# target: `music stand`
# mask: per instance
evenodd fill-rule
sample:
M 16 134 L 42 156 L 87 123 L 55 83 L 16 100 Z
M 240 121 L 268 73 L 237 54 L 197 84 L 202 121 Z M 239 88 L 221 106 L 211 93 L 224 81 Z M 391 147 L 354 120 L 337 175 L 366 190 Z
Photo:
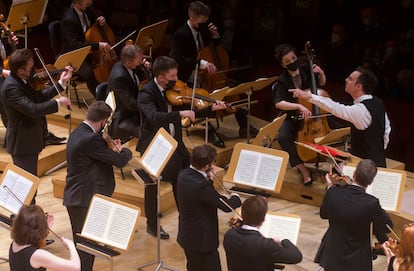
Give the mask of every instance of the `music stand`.
M 24 30 L 25 44 L 25 48 L 28 48 L 27 44 L 28 40 L 28 28 L 34 27 L 42 23 L 46 7 L 47 0 L 35 0 L 31 1 L 13 5 L 11 7 L 7 21 L 7 24 L 10 25 L 10 31 L 15 32 L 22 30 Z
M 278 76 L 273 76 L 275 77 L 265 78 L 260 78 L 254 81 L 239 84 L 239 85 L 235 87 L 230 89 L 227 91 L 225 96 L 230 96 L 244 93 L 245 94 L 247 95 L 247 109 L 246 109 L 248 113 L 247 120 L 247 143 L 249 143 L 250 137 L 250 127 L 251 105 L 251 96 L 255 90 L 256 91 L 257 91 L 262 89 L 277 80 Z
M 149 54 L 149 58 L 152 58 L 152 50 L 158 48 L 160 45 L 165 33 L 168 23 L 168 19 L 164 20 L 156 23 L 142 28 L 139 32 L 136 39 L 135 44 L 141 47 L 143 50 L 148 49 Z
M 160 219 L 161 215 L 160 206 L 160 183 L 162 178 L 161 173 L 172 156 L 178 145 L 177 141 L 163 128 L 160 128 L 154 137 L 142 156 L 138 159 L 143 168 L 143 171 L 136 172 L 143 177 L 140 177 L 145 185 L 157 185 L 157 259 L 141 266 L 136 267 L 138 270 L 156 264 L 157 266 L 156 270 L 160 270 L 161 268 L 173 271 L 179 271 L 177 270 L 163 265 L 160 254 Z M 150 183 L 146 183 L 146 179 L 150 179 Z
M 287 114 L 283 114 L 283 115 L 276 118 L 270 123 L 259 129 L 259 131 L 255 138 L 251 143 L 253 145 L 261 146 L 271 148 L 271 146 L 276 137 L 281 126 L 286 118 Z

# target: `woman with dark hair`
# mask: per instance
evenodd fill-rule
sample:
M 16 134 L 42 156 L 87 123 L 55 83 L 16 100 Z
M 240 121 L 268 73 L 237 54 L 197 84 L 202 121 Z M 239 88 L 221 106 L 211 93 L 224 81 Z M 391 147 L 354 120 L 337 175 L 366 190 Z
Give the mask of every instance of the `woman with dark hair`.
M 41 207 L 37 205 L 32 205 L 28 206 L 24 205 L 21 208 L 12 225 L 11 236 L 13 240 L 9 250 L 9 262 L 11 271 L 47 270 L 45 269 L 72 271 L 80 271 L 80 260 L 74 244 L 72 240 L 61 237 L 62 243 L 68 248 L 70 255 L 70 259 L 65 259 L 57 256 L 41 248 L 45 239 L 49 232 L 49 228 L 53 222 L 53 216 L 49 214 L 45 214 Z

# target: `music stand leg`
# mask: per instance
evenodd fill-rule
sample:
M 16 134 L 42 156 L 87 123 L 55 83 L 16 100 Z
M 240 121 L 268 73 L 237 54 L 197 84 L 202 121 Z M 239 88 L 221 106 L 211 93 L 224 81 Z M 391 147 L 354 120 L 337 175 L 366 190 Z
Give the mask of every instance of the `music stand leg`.
M 247 91 L 246 90 L 247 100 L 247 132 L 246 130 L 247 134 L 246 133 L 247 144 L 251 143 L 250 142 L 250 125 L 251 107 L 251 96 L 253 91 L 253 87 L 251 90 Z
M 67 161 L 66 160 L 64 161 L 63 162 L 48 170 L 44 173 L 44 176 L 46 176 L 66 166 L 67 165 Z
M 9 262 L 8 258 L 2 257 L 0 257 L 0 261 L 3 261 L 0 263 L 5 263 Z
M 157 266 L 156 270 L 164 269 L 172 271 L 178 271 L 180 270 L 176 269 L 169 267 L 163 265 L 163 261 L 161 259 L 161 254 L 160 247 L 161 243 L 160 232 L 160 221 L 161 217 L 160 202 L 160 184 L 162 177 L 163 176 L 159 176 L 155 185 L 157 185 L 157 259 L 150 262 L 141 266 L 136 267 L 139 271 L 146 267 L 157 264 Z

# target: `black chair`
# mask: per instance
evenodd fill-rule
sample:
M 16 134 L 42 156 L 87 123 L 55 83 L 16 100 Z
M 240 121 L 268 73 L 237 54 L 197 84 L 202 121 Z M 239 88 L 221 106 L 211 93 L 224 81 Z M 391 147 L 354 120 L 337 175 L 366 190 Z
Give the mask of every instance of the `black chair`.
M 108 86 L 108 82 L 101 82 L 96 88 L 96 100 L 98 100 L 105 101 L 107 96 L 109 92 Z
M 61 54 L 62 48 L 61 26 L 61 22 L 58 20 L 49 23 L 48 28 L 50 43 L 50 45 L 53 51 L 56 60 L 59 56 Z M 80 77 L 75 73 L 72 77 L 71 82 L 71 86 L 73 87 L 78 105 L 79 108 L 81 108 L 81 105 L 79 97 L 77 90 L 77 81 L 80 81 Z

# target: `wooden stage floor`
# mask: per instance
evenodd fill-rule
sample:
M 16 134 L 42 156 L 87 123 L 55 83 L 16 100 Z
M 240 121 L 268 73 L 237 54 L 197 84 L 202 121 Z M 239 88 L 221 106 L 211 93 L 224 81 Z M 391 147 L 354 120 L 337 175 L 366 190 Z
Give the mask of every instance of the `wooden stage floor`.
M 302 222 L 297 246 L 303 252 L 303 261 L 296 265 L 286 265 L 285 270 L 289 271 L 317 270 L 318 265 L 313 262 L 314 256 L 328 225 L 327 221 L 320 219 L 318 207 L 307 204 L 293 202 L 275 197 L 269 197 L 269 210 L 279 212 L 301 215 Z M 145 217 L 141 217 L 130 250 L 114 258 L 114 270 L 135 270 L 139 266 L 157 259 L 157 243 L 155 238 L 146 233 L 146 222 Z M 65 174 L 65 167 L 47 176 L 42 177 L 38 192 L 37 202 L 46 211 L 55 215 L 55 222 L 52 228 L 59 236 L 71 237 L 69 218 L 60 198 L 55 198 L 53 192 L 52 177 Z M 163 213 L 161 223 L 164 229 L 170 234 L 170 240 L 161 240 L 161 258 L 165 266 L 171 267 L 180 270 L 186 270 L 186 263 L 183 251 L 176 241 L 178 226 L 178 211 L 173 208 Z M 229 229 L 227 222 L 232 215 L 219 211 L 220 245 L 219 249 L 223 271 L 227 270 L 225 254 L 222 245 L 223 234 Z M 227 145 L 237 139 L 237 130 L 234 125 L 234 120 L 232 116 L 229 125 L 226 118 L 224 124 L 219 128 L 219 132 L 224 135 Z M 59 124 L 59 120 L 65 112 L 61 112 L 61 115 L 57 114 L 49 119 L 49 127 L 57 136 L 67 136 L 67 128 Z M 11 240 L 9 231 L 0 227 L 0 257 L 7 257 Z M 60 242 L 56 242 L 45 249 L 67 258 L 68 252 Z M 384 256 L 379 256 L 373 263 L 375 271 L 386 270 L 386 260 Z M 107 261 L 97 258 L 95 262 L 94 270 L 99 271 L 110 270 Z M 185 139 L 187 144 L 198 145 L 202 138 L 194 136 Z M 0 161 L 6 160 L 11 161 L 10 157 L 1 146 Z M 77 122 L 83 118 L 85 110 L 74 110 L 73 115 L 79 116 Z M 8 263 L 0 263 L 0 271 L 9 270 Z M 0 127 L 0 144 L 4 137 L 4 128 Z M 414 181 L 412 173 L 408 180 L 412 189 Z M 143 270 L 155 270 L 156 266 L 154 265 Z M 190 135 L 197 135 L 198 131 L 192 131 Z M 47 147 L 43 152 L 47 152 L 52 147 Z M 73 128 L 77 126 L 77 123 L 73 123 Z M 259 124 L 262 122 L 258 121 L 253 124 Z M 242 195 L 243 201 L 247 197 Z M 90 101 L 91 97 L 87 97 Z

